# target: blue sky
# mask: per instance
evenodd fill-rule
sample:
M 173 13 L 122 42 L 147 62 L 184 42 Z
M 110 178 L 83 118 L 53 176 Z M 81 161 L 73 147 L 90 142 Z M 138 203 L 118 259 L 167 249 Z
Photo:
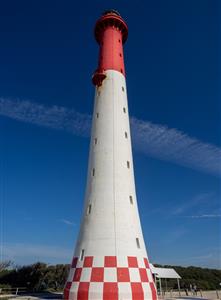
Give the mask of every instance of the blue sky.
M 125 48 L 125 58 L 134 155 L 136 185 L 142 225 L 150 259 L 154 263 L 221 267 L 220 254 L 220 178 L 221 174 L 220 121 L 220 75 L 219 12 L 218 1 L 191 0 L 151 1 L 86 1 L 77 3 L 73 1 L 22 1 L 2 2 L 0 12 L 0 136 L 0 193 L 1 259 L 11 259 L 17 264 L 27 264 L 39 260 L 48 263 L 70 263 L 81 215 L 86 178 L 89 142 L 90 123 L 93 105 L 94 88 L 91 83 L 91 76 L 97 65 L 98 47 L 93 36 L 94 22 L 105 9 L 116 8 L 128 23 L 129 35 Z

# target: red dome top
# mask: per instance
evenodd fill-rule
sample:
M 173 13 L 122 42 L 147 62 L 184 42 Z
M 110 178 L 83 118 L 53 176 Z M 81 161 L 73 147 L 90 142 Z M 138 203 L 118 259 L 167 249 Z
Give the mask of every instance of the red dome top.
M 122 40 L 124 44 L 127 39 L 128 33 L 128 29 L 127 25 L 118 12 L 114 10 L 109 10 L 105 12 L 104 13 L 101 17 L 100 17 L 96 23 L 95 28 L 95 37 L 96 41 L 100 44 L 103 31 L 108 27 L 114 27 L 121 31 L 122 35 Z

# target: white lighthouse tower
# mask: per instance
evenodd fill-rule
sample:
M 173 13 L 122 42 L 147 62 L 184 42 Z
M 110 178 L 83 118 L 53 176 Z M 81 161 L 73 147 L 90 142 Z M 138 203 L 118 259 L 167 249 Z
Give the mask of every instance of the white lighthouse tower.
M 95 72 L 92 80 L 95 87 L 95 98 L 88 170 L 84 210 L 80 230 L 70 271 L 64 291 L 64 298 L 68 300 L 157 300 L 156 291 L 149 265 L 147 254 L 142 232 L 137 204 L 135 185 L 127 98 L 123 52 L 123 45 L 127 39 L 128 31 L 127 25 L 116 11 L 111 10 L 104 13 L 97 22 L 95 28 L 95 37 L 100 47 L 98 68 Z

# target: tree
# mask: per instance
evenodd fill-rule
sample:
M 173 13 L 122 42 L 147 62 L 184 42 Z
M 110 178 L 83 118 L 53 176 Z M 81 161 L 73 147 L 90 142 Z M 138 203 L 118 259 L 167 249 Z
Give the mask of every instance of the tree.
M 9 259 L 8 261 L 4 261 L 0 262 L 0 272 L 6 269 L 12 265 L 12 263 Z

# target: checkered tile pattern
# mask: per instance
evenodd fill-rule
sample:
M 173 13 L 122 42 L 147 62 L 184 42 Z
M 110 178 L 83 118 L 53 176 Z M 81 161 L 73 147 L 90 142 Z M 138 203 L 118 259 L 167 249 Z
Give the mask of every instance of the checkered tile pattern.
M 155 287 L 147 258 L 127 257 L 122 257 L 110 256 L 100 257 L 86 256 L 82 262 L 76 257 L 74 257 L 72 263 L 67 282 L 64 291 L 64 299 L 67 300 L 157 300 L 157 296 Z

